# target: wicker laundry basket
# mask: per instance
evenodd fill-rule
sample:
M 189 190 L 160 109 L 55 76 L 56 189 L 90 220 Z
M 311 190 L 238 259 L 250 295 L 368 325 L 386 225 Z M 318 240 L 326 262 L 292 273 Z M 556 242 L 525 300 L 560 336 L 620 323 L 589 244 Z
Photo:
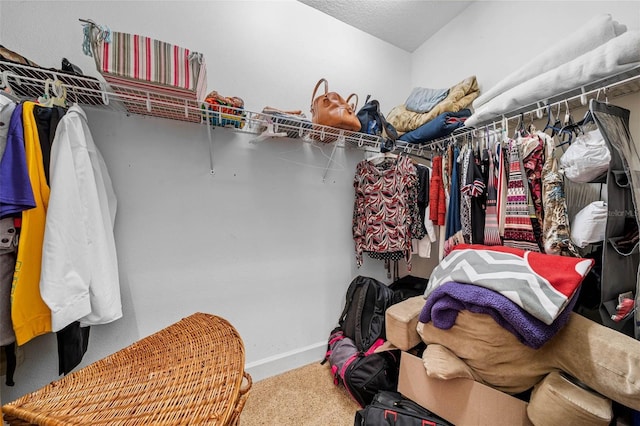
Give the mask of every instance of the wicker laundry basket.
M 4 420 L 11 425 L 200 425 L 237 425 L 252 384 L 250 375 L 244 371 L 245 356 L 243 342 L 234 327 L 224 319 L 210 314 L 196 313 L 170 326 L 94 363 L 3 406 Z

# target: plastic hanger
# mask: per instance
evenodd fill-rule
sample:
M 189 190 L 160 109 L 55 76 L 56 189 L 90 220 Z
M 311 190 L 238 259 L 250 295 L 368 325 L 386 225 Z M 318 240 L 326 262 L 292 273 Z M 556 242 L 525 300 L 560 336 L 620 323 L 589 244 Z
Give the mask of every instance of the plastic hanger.
M 595 124 L 595 121 L 590 108 L 588 108 L 583 118 L 578 122 L 574 124 L 578 125 L 584 134 L 584 127 L 590 124 Z M 605 103 L 608 103 L 608 99 L 606 93 L 606 88 L 605 88 L 601 90 L 605 91 L 604 92 L 605 98 Z M 599 100 L 600 93 L 601 89 L 598 89 L 595 100 Z
M 525 120 L 524 113 L 520 113 L 518 123 L 516 127 L 516 131 L 514 137 L 515 138 L 526 136 L 528 135 L 528 132 L 525 126 Z
M 529 136 L 535 133 L 536 132 L 536 128 L 534 124 L 534 115 L 533 113 L 529 113 L 529 123 L 526 127 L 526 135 L 524 136 Z M 537 112 L 536 115 L 537 117 Z
M 255 138 L 256 141 L 261 140 L 272 138 L 280 137 L 284 137 L 288 136 L 286 132 L 279 132 L 277 127 L 277 123 L 274 123 L 270 116 L 266 116 L 267 126 L 266 128 L 260 135 Z
M 543 132 L 548 131 L 546 130 L 551 130 L 551 135 L 552 137 L 559 133 L 561 129 L 561 123 L 559 118 L 561 105 L 558 103 L 558 111 L 555 117 L 553 114 L 552 109 L 550 103 L 547 106 L 547 121 L 543 130 Z
M 14 76 L 16 75 L 7 70 L 0 72 L 0 82 L 2 89 L 0 92 L 2 95 L 10 99 L 15 102 L 20 102 L 20 98 L 15 94 L 9 83 L 9 76 Z
M 62 107 L 66 107 L 66 99 L 67 91 L 60 81 L 56 79 L 55 81 L 51 79 L 47 79 L 45 82 L 45 88 L 43 96 L 38 97 L 38 103 L 42 106 L 47 107 L 58 106 Z M 53 92 L 54 96 L 50 95 L 49 91 L 50 85 Z
M 574 122 L 569 108 L 568 101 L 565 100 L 566 111 L 562 126 L 558 134 L 558 135 L 563 137 L 562 142 L 558 146 L 562 146 L 567 144 L 571 144 L 573 139 L 574 135 L 576 136 L 582 132 L 581 127 Z
M 390 159 L 394 159 L 394 160 L 398 158 L 398 155 L 390 152 L 385 152 L 387 153 L 380 153 L 373 156 L 367 159 L 367 161 L 375 165 L 379 165 L 386 161 Z
M 0 96 L 2 96 L 16 103 L 20 102 L 20 98 L 11 92 L 4 90 L 0 90 Z

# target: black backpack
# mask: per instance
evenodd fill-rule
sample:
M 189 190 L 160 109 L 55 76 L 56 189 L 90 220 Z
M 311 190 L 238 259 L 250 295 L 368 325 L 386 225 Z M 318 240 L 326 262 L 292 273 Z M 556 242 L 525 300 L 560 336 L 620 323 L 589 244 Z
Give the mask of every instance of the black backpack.
M 345 336 L 351 339 L 355 342 L 358 351 L 366 352 L 376 340 L 380 338 L 385 339 L 385 310 L 394 303 L 394 291 L 386 285 L 373 278 L 357 276 L 350 284 L 347 290 L 345 307 L 338 321 L 340 327 L 344 332 Z
M 386 140 L 387 138 L 394 142 L 398 138 L 398 134 L 394 126 L 387 122 L 384 116 L 381 112 L 379 102 L 376 100 L 369 101 L 371 95 L 368 95 L 362 108 L 358 111 L 356 115 L 361 125 L 360 132 L 362 133 L 383 136 Z

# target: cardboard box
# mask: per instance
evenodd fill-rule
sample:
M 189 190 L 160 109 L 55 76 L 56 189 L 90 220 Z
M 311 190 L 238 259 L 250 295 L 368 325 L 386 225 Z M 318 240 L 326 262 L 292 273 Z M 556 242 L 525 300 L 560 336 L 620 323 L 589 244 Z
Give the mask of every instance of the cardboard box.
M 457 426 L 469 426 L 473 425 L 482 426 L 533 426 L 526 413 L 527 403 L 519 399 L 470 379 L 459 379 L 441 380 L 428 377 L 422 363 L 422 359 L 402 351 L 401 358 L 398 391 L 406 397 L 412 400 Z

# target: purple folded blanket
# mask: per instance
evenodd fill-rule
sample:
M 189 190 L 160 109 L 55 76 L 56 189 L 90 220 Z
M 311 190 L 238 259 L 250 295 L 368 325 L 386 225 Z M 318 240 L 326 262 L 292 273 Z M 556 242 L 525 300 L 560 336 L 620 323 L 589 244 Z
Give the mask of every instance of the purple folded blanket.
M 548 325 L 528 313 L 506 297 L 495 291 L 479 286 L 454 282 L 447 282 L 438 287 L 428 296 L 419 317 L 419 322 L 426 323 L 432 321 L 434 326 L 441 329 L 449 329 L 454 325 L 459 311 L 463 310 L 490 315 L 497 323 L 517 337 L 520 342 L 534 349 L 538 349 L 554 336 L 567 322 L 578 295 L 578 291 L 570 300 L 568 304 L 552 323 Z

